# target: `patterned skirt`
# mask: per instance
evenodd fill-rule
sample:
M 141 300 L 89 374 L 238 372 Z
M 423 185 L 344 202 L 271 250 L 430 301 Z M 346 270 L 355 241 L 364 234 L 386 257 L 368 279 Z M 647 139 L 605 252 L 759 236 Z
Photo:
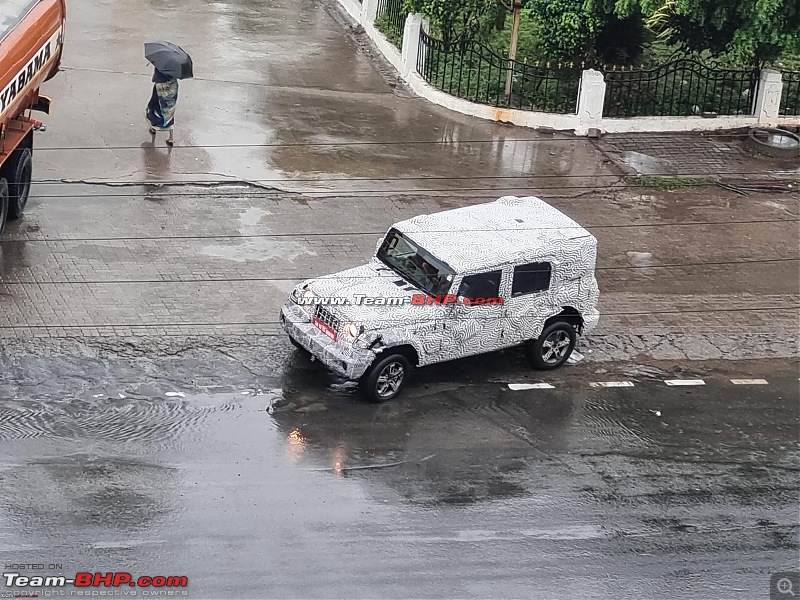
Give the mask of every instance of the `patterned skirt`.
M 154 84 L 151 97 L 146 110 L 146 117 L 152 128 L 161 131 L 171 131 L 174 126 L 174 119 L 178 93 L 178 83 L 176 79 L 168 82 Z

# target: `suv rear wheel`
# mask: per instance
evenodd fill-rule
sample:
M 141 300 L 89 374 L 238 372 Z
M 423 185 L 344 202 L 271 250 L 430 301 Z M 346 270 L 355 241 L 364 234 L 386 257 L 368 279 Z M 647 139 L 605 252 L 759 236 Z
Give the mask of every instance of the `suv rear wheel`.
M 550 370 L 559 367 L 565 363 L 572 353 L 577 342 L 577 337 L 574 327 L 566 321 L 556 321 L 546 327 L 538 339 L 528 343 L 527 351 L 528 355 L 535 368 L 542 370 Z
M 403 354 L 393 353 L 385 356 L 379 356 L 363 376 L 360 381 L 360 387 L 365 396 L 372 402 L 386 402 L 397 397 L 409 379 L 411 368 L 409 361 Z

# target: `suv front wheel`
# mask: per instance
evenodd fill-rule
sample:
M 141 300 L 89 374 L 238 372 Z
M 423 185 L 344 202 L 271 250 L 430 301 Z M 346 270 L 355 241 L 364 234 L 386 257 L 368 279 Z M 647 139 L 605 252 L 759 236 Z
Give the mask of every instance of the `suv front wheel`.
M 398 396 L 408 380 L 411 370 L 411 366 L 407 358 L 401 354 L 395 353 L 381 357 L 379 356 L 363 376 L 360 381 L 361 390 L 371 402 L 383 402 L 391 400 Z
M 529 343 L 527 349 L 528 355 L 535 368 L 542 370 L 554 369 L 564 364 L 573 352 L 577 342 L 577 336 L 574 328 L 570 323 L 563 321 L 556 321 L 545 328 L 539 338 Z

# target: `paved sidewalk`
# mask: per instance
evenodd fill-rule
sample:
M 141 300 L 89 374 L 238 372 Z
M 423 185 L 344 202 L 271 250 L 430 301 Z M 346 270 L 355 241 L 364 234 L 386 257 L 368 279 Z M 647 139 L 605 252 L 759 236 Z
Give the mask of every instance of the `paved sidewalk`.
M 753 153 L 745 144 L 746 132 L 737 131 L 720 133 L 652 133 L 607 135 L 597 142 L 598 148 L 603 151 L 628 175 L 711 176 L 720 174 L 740 176 L 744 178 L 773 177 L 800 177 L 800 160 L 778 160 Z

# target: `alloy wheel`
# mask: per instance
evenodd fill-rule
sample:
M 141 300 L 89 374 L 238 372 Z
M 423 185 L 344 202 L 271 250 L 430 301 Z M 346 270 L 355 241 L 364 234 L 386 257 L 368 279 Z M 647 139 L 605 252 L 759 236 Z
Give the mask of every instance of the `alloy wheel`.
M 405 374 L 405 370 L 402 364 L 398 362 L 391 362 L 384 367 L 377 378 L 376 387 L 377 395 L 382 398 L 389 398 L 395 394 L 399 389 L 403 381 Z
M 569 333 L 561 329 L 552 332 L 547 338 L 542 345 L 542 358 L 545 363 L 550 364 L 555 364 L 562 360 L 563 356 L 568 352 L 570 345 L 570 338 Z

